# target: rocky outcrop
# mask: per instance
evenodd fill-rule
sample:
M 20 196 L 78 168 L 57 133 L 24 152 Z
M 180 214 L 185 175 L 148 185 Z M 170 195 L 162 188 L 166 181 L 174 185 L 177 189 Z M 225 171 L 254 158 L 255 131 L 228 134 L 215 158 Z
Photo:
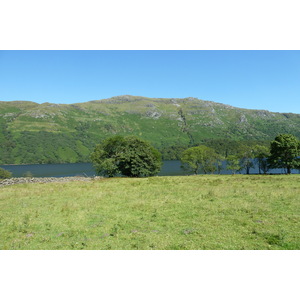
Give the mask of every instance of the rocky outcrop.
M 158 119 L 160 118 L 162 114 L 161 113 L 157 111 L 150 110 L 145 113 L 146 117 L 154 119 Z

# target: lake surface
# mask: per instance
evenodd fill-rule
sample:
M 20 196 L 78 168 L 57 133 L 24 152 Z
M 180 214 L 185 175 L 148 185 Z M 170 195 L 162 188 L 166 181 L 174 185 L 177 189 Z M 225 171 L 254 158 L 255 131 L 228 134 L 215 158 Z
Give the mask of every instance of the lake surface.
M 13 177 L 22 177 L 27 172 L 32 173 L 34 177 L 58 177 L 81 176 L 92 176 L 96 175 L 91 163 L 70 163 L 66 164 L 43 164 L 21 165 L 0 165 L 0 167 L 12 172 Z M 162 169 L 158 175 L 161 176 L 168 176 L 189 175 L 193 173 L 187 172 L 181 168 L 181 164 L 179 160 L 175 160 L 173 161 L 163 161 Z M 273 169 L 268 172 L 273 173 L 284 173 L 283 169 Z M 221 172 L 221 174 L 231 174 L 231 171 L 225 169 L 225 161 L 223 164 L 224 168 Z M 258 168 L 250 168 L 250 174 L 258 173 Z M 299 174 L 299 170 L 292 170 L 292 173 Z M 245 170 L 240 173 L 245 175 Z

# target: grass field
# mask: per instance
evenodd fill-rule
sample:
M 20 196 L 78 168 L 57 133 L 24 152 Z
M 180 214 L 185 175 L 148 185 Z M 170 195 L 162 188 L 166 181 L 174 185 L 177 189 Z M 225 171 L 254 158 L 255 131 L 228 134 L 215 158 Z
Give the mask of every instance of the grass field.
M 0 188 L 0 249 L 167 249 L 171 250 L 186 249 L 300 249 L 300 175 L 261 176 L 255 175 L 200 175 L 196 176 L 142 178 L 138 179 L 124 178 L 101 179 L 90 182 L 80 182 L 14 185 Z

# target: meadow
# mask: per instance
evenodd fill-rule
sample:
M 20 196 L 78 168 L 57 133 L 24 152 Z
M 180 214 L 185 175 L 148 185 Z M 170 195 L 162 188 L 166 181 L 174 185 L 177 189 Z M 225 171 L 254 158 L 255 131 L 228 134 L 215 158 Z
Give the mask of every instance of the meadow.
M 135 178 L 106 178 L 85 182 L 50 183 L 44 184 L 20 184 L 0 188 L 0 249 L 39 249 L 118 249 L 122 250 L 133 249 L 153 250 L 157 249 L 176 250 L 210 250 L 231 249 L 240 250 L 245 249 L 300 250 L 300 175 L 198 175 L 194 176 Z

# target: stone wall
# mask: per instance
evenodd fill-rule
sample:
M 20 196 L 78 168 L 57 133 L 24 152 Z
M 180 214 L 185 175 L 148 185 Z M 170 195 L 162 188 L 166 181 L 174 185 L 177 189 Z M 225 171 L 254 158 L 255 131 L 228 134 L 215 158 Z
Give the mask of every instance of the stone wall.
M 82 177 L 76 176 L 74 177 L 34 177 L 30 178 L 26 177 L 12 178 L 1 180 L 0 181 L 0 187 L 12 185 L 17 184 L 36 183 L 41 183 L 60 182 L 83 181 L 91 181 L 93 180 L 103 178 L 99 176 L 91 177 Z

